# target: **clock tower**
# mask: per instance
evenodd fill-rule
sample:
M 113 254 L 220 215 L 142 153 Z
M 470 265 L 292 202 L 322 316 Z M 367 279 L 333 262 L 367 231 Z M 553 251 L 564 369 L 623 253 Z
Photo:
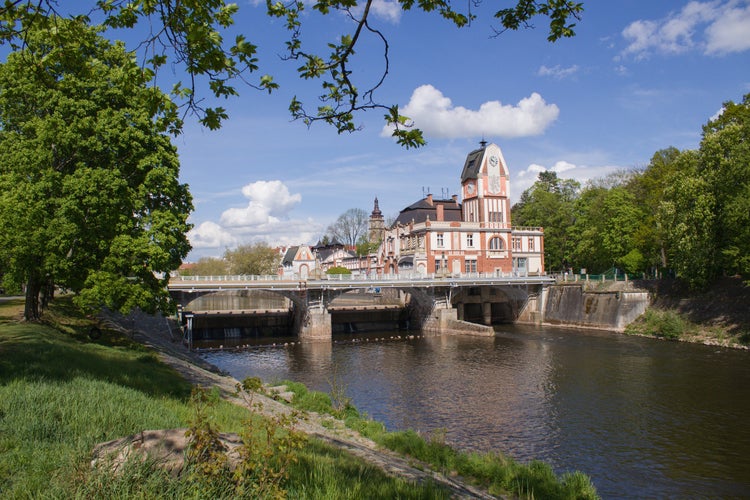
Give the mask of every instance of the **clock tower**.
M 479 149 L 473 151 L 468 155 L 462 172 L 461 179 L 463 198 L 463 220 L 467 222 L 481 222 L 488 223 L 500 228 L 510 227 L 509 174 L 506 162 L 499 147 L 495 144 L 482 141 Z

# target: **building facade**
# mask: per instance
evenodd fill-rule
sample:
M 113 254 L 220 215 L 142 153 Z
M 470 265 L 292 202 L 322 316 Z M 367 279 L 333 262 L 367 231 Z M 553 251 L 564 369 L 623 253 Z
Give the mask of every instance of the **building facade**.
M 544 275 L 543 240 L 543 228 L 514 228 L 511 223 L 510 182 L 507 165 L 498 145 L 482 142 L 480 148 L 468 154 L 460 177 L 462 204 L 455 195 L 449 199 L 436 199 L 430 194 L 401 211 L 394 224 L 383 232 L 382 243 L 378 251 L 379 271 L 387 274 L 408 271 L 424 274 L 453 275 L 477 273 L 499 275 Z M 371 220 L 377 220 L 379 208 L 376 200 Z

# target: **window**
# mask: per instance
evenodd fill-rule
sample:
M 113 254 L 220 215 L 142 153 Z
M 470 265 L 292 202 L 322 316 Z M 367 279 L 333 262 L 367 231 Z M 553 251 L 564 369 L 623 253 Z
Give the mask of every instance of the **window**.
M 473 233 L 469 233 L 466 237 L 466 246 L 470 248 L 474 246 L 473 239 Z
M 512 248 L 514 251 L 518 251 L 522 250 L 522 246 L 521 239 L 520 237 L 513 237 L 512 240 Z
M 489 248 L 490 250 L 499 251 L 504 250 L 505 246 L 504 245 L 503 239 L 499 237 L 494 237 L 490 239 L 489 244 Z
M 490 211 L 489 214 L 489 221 L 499 223 L 503 222 L 502 217 L 502 212 L 494 211 Z
M 529 237 L 528 240 L 528 250 L 532 252 L 535 250 L 534 247 L 534 239 L 533 237 Z
M 465 272 L 468 273 L 476 273 L 477 271 L 477 261 L 475 260 L 466 260 L 465 263 Z
M 436 237 L 437 239 L 437 246 L 439 247 L 443 247 L 444 245 L 444 237 L 443 233 L 437 233 Z
M 440 259 L 436 259 L 435 262 L 435 273 L 439 273 L 441 269 L 441 261 Z

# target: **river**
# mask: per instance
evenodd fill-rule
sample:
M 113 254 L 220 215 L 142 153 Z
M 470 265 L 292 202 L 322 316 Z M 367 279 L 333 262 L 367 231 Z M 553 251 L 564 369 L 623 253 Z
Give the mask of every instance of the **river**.
M 589 475 L 603 498 L 719 498 L 750 497 L 750 352 L 626 336 L 615 333 L 569 329 L 504 326 L 491 338 L 451 336 L 392 338 L 393 332 L 354 338 L 335 338 L 334 342 L 253 347 L 243 351 L 206 351 L 202 357 L 240 379 L 256 375 L 269 382 L 287 379 L 302 382 L 312 389 L 328 391 L 331 379 L 344 386 L 356 407 L 392 430 L 412 428 L 426 433 L 445 428 L 449 444 L 465 450 L 499 450 L 523 462 L 537 459 L 550 463 L 557 473 L 579 470 Z

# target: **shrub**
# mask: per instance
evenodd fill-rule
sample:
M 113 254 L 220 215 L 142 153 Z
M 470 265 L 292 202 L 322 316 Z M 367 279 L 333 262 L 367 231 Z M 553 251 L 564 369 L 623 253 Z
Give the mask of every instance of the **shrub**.
M 326 271 L 326 274 L 333 275 L 351 275 L 351 271 L 349 269 L 339 266 L 335 266 L 330 268 Z
M 690 323 L 684 319 L 676 312 L 672 310 L 661 310 L 650 308 L 641 316 L 638 322 L 629 326 L 626 330 L 627 333 L 639 333 L 672 340 L 678 339 L 690 330 Z

